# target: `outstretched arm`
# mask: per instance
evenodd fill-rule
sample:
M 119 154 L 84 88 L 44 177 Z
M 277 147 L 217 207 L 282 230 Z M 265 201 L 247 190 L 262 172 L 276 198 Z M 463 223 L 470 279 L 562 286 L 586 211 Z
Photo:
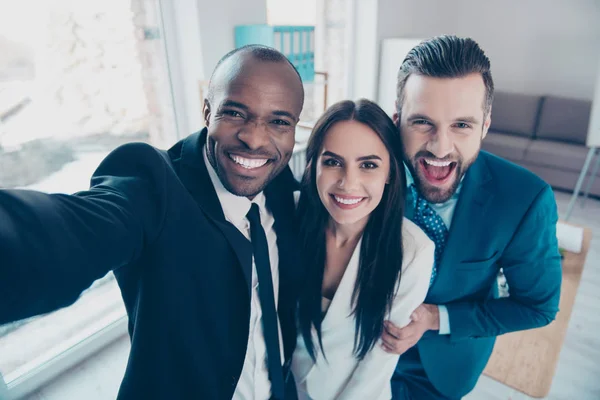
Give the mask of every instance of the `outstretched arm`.
M 152 242 L 159 232 L 166 210 L 167 163 L 156 150 L 145 144 L 130 144 L 118 148 L 103 161 L 93 176 L 90 189 L 73 195 L 51 194 L 30 191 L 14 190 L 0 191 L 0 324 L 48 312 L 73 303 L 84 289 L 111 270 L 130 263 L 140 255 L 145 244 Z

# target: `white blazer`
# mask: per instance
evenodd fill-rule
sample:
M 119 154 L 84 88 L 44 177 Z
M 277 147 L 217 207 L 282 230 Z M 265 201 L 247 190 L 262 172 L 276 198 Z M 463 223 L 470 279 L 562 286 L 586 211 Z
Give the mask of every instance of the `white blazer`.
M 380 346 L 381 341 L 359 362 L 353 352 L 355 329 L 355 319 L 352 314 L 351 299 L 358 271 L 360 247 L 359 241 L 322 322 L 322 339 L 326 360 L 318 347 L 315 364 L 308 353 L 302 335 L 298 335 L 298 342 L 292 361 L 292 367 L 298 390 L 299 399 L 325 400 L 334 399 L 372 399 L 391 400 L 391 379 L 399 356 L 385 352 Z M 404 217 L 403 224 L 402 244 L 404 248 L 403 261 L 400 283 L 388 319 L 400 327 L 406 326 L 410 321 L 410 315 L 424 300 L 428 290 L 434 259 L 434 244 L 419 227 Z M 316 331 L 313 327 L 313 343 L 318 344 Z

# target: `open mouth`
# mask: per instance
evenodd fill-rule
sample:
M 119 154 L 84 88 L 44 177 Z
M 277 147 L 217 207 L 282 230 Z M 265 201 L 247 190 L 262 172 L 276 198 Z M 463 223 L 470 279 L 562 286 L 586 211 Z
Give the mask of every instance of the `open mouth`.
M 253 158 L 243 157 L 239 155 L 229 153 L 228 155 L 229 159 L 233 161 L 237 165 L 247 170 L 255 170 L 260 168 L 273 161 L 267 158 Z
M 349 196 L 334 194 L 330 194 L 330 196 L 333 200 L 334 204 L 343 209 L 352 209 L 357 207 L 365 201 L 366 197 Z
M 418 162 L 421 168 L 425 177 L 430 183 L 439 185 L 448 182 L 452 176 L 453 176 L 457 166 L 457 161 L 445 161 L 431 160 L 423 158 Z

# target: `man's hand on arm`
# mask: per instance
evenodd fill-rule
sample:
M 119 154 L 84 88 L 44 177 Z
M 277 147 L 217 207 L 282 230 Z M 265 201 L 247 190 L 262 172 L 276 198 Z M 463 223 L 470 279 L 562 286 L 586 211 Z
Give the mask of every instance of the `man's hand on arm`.
M 411 322 L 403 328 L 399 328 L 390 321 L 384 321 L 384 331 L 382 335 L 382 347 L 386 352 L 400 355 L 404 353 L 418 342 L 426 331 L 431 330 L 440 330 L 440 317 L 438 305 L 422 304 L 411 314 Z

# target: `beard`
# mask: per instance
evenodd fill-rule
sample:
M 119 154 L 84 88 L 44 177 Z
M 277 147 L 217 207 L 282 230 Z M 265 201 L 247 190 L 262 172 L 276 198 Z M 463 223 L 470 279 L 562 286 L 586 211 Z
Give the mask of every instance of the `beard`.
M 469 168 L 477 159 L 479 151 L 470 159 L 465 160 L 459 155 L 454 156 L 450 155 L 440 160 L 434 155 L 428 151 L 423 150 L 418 152 L 411 158 L 406 161 L 413 178 L 416 187 L 420 195 L 426 199 L 429 203 L 434 204 L 443 203 L 449 200 L 455 194 L 462 179 Z M 450 186 L 444 187 L 439 187 L 429 183 L 423 175 L 422 169 L 419 165 L 422 158 L 432 159 L 439 161 L 450 161 L 455 163 L 454 170 L 454 178 Z

